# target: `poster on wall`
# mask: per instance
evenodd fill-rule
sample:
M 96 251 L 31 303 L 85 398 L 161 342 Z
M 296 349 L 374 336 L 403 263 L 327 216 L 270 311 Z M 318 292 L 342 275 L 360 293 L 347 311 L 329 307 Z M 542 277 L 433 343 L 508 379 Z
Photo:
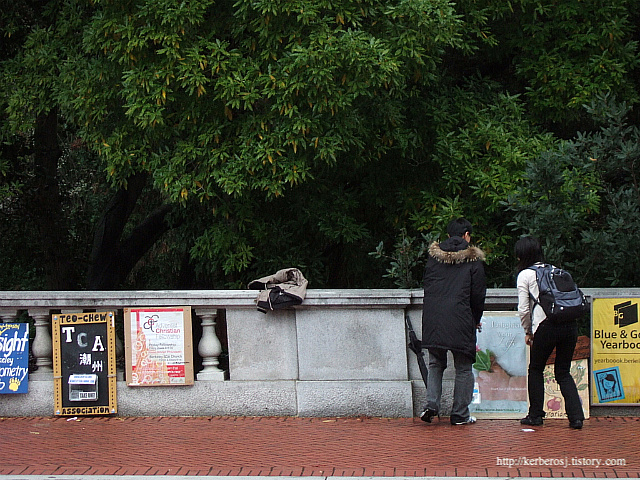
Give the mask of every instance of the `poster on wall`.
M 167 308 L 138 308 L 125 309 L 126 358 L 127 381 L 128 386 L 168 386 L 193 385 L 194 378 L 191 320 L 191 307 L 169 307 Z
M 54 378 L 54 415 L 100 415 L 117 413 L 116 397 L 115 328 L 115 313 L 110 311 L 106 312 L 63 314 L 52 315 L 53 362 Z
M 592 379 L 591 384 L 591 404 L 622 405 L 640 405 L 640 327 L 638 307 L 640 298 L 606 298 L 594 298 L 592 303 L 591 362 Z
M 527 382 L 527 353 L 524 334 L 519 317 L 516 312 L 485 312 L 482 321 L 482 331 L 477 334 L 476 361 L 473 366 L 475 380 L 473 401 L 469 409 L 479 418 L 520 418 L 526 414 L 528 409 Z
M 558 384 L 555 380 L 553 364 L 547 364 L 544 371 L 544 390 L 545 394 L 544 401 L 544 407 L 547 419 L 554 418 L 567 419 L 564 399 L 561 392 Z M 570 372 L 576 384 L 582 405 L 585 418 L 589 418 L 590 410 L 589 405 L 588 358 L 572 360 Z
M 28 392 L 29 340 L 28 324 L 24 323 L 0 323 L 0 394 L 19 394 Z

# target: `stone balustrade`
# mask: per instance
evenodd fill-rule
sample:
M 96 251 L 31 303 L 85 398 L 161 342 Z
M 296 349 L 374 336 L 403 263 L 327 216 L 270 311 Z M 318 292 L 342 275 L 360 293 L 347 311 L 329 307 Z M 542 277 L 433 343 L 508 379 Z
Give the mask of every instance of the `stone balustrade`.
M 301 306 L 263 314 L 256 309 L 255 300 L 257 292 L 252 290 L 198 291 L 40 292 L 0 292 L 0 319 L 5 323 L 15 322 L 25 311 L 33 321 L 35 333 L 30 346 L 38 369 L 29 375 L 29 393 L 4 395 L 0 399 L 0 416 L 48 416 L 53 414 L 53 387 L 51 313 L 89 312 L 151 307 L 190 306 L 202 333 L 195 341 L 202 366 L 192 386 L 130 387 L 121 379 L 117 383 L 118 416 L 205 415 L 271 416 L 275 415 L 411 417 L 418 412 L 424 401 L 424 390 L 415 356 L 407 347 L 404 317 L 409 317 L 418 335 L 421 330 L 422 291 L 396 289 L 310 290 Z M 489 289 L 485 308 L 489 311 L 514 311 L 517 303 L 516 289 Z M 587 295 L 640 297 L 640 289 L 604 290 L 584 290 Z M 228 353 L 228 372 L 221 371 L 219 358 L 223 351 Z M 224 338 L 216 336 L 216 325 L 221 319 L 226 326 Z M 122 344 L 119 338 L 118 351 L 123 354 Z

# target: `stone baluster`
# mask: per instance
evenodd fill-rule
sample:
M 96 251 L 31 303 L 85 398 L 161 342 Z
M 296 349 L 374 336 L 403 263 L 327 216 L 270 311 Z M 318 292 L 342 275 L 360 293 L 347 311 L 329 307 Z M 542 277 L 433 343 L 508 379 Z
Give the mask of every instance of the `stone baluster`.
M 16 323 L 17 321 L 18 314 L 17 310 L 13 309 L 5 308 L 1 308 L 0 311 L 0 323 Z
M 53 380 L 53 358 L 52 360 L 53 351 L 52 338 L 49 330 L 51 322 L 51 317 L 49 309 L 38 308 L 34 308 L 28 310 L 30 316 L 34 319 L 35 331 L 35 336 L 31 347 L 32 353 L 36 359 L 37 371 L 30 374 L 30 380 Z
M 201 318 L 202 336 L 198 346 L 198 353 L 202 358 L 203 370 L 197 374 L 197 381 L 224 381 L 225 377 L 224 372 L 218 368 L 219 362 L 218 358 L 222 352 L 221 344 L 216 334 L 215 329 L 217 314 L 217 309 L 198 309 L 195 314 Z

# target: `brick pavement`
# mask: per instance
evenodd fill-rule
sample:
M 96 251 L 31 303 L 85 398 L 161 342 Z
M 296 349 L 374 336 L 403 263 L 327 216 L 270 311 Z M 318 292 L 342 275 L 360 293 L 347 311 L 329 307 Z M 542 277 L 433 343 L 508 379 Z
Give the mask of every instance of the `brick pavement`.
M 59 417 L 0 418 L 0 475 L 110 475 L 273 476 L 370 476 L 390 477 L 417 476 L 462 477 L 540 477 L 640 478 L 639 418 L 621 417 L 597 417 L 589 419 L 581 431 L 569 429 L 565 420 L 548 420 L 543 427 L 536 427 L 530 432 L 524 431 L 516 420 L 482 420 L 471 426 L 451 426 L 445 418 L 428 425 L 418 419 L 253 417 L 80 417 L 76 420 Z M 615 460 L 615 465 L 588 465 L 586 460 Z M 569 466 L 548 464 L 567 461 Z

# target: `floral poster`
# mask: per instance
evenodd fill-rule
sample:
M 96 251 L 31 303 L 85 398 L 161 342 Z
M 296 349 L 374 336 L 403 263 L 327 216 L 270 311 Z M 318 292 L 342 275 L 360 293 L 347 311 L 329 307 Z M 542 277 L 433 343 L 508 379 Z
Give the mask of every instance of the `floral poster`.
M 560 388 L 554 377 L 554 364 L 547 364 L 544 371 L 545 391 L 544 407 L 547 419 L 552 418 L 567 418 L 565 408 L 564 398 L 561 393 Z M 588 365 L 588 358 L 582 359 L 574 359 L 571 364 L 571 374 L 577 386 L 586 419 L 589 417 L 589 389 L 588 380 L 589 376 Z

